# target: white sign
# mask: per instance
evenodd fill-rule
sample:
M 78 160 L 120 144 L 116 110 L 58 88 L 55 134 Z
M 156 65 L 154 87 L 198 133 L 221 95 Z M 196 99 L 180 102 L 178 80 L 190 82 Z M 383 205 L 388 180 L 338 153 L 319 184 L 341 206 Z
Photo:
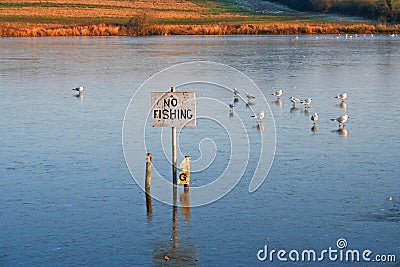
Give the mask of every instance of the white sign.
M 194 92 L 152 92 L 151 95 L 152 109 L 151 113 L 152 119 L 152 127 L 190 127 L 192 128 L 196 127 L 196 101 Z

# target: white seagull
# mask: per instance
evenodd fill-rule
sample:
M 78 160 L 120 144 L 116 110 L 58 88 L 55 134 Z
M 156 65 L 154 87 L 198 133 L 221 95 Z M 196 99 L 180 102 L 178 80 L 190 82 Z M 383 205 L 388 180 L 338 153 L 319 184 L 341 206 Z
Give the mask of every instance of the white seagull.
M 234 98 L 234 102 L 238 102 L 239 101 L 239 97 L 238 96 L 239 92 L 235 87 L 233 90 Z
M 304 100 L 299 101 L 301 102 L 299 103 L 304 104 L 305 108 L 309 108 L 310 105 L 312 101 L 312 98 L 308 98 Z
M 84 87 L 82 86 L 78 87 L 72 89 L 73 91 L 77 91 L 79 95 L 83 93 Z
M 296 104 L 297 103 L 301 102 L 299 101 L 301 100 L 293 96 L 292 96 L 288 98 L 290 99 L 290 100 L 293 104 L 294 107 Z
M 234 109 L 235 105 L 232 103 L 229 104 L 230 112 L 232 113 Z
M 339 129 L 342 125 L 342 127 L 346 126 L 343 124 L 348 120 L 349 116 L 347 114 L 345 115 L 340 116 L 337 118 L 332 118 L 331 121 L 337 121 L 339 124 Z
M 180 168 L 184 171 L 190 171 L 190 156 L 185 156 L 185 157 L 181 163 L 180 162 L 179 168 Z
M 318 115 L 316 111 L 311 117 L 311 119 L 314 123 L 315 125 L 318 120 Z
M 280 98 L 281 95 L 282 97 L 283 91 L 281 88 L 280 90 L 279 90 L 272 94 L 270 95 L 273 95 L 279 98 Z
M 258 124 L 260 124 L 266 113 L 267 112 L 263 111 L 261 112 L 257 115 L 253 115 L 250 117 L 254 117 L 257 121 Z
M 341 100 L 342 100 L 342 102 L 346 99 L 348 95 L 347 96 L 347 92 L 345 92 L 337 96 L 334 97 L 337 98 Z
M 249 101 L 255 99 L 255 96 L 254 96 L 250 94 L 246 93 L 245 95 Z

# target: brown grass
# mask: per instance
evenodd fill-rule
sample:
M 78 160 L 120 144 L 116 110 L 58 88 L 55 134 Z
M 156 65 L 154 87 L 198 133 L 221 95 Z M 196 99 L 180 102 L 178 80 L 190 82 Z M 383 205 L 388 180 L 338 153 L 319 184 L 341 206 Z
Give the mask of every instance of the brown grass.
M 277 24 L 272 23 L 270 24 L 222 25 L 158 25 L 146 27 L 140 35 L 216 35 L 239 34 L 319 34 L 360 33 L 389 33 L 399 31 L 399 27 L 394 28 L 381 25 L 377 26 L 364 24 L 345 25 L 299 24 L 285 24 L 281 23 Z M 92 25 L 65 27 L 48 28 L 38 27 L 15 28 L 11 27 L 1 27 L 0 36 L 28 37 L 55 36 L 114 36 L 129 35 L 129 29 L 123 25 L 109 25 L 102 23 Z

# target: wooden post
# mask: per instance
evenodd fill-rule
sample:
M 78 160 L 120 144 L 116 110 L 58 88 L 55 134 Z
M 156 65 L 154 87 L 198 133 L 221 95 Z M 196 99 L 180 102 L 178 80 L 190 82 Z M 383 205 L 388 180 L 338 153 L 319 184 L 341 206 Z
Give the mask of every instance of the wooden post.
M 177 161 L 177 151 L 176 146 L 177 142 L 177 138 L 176 133 L 177 135 L 176 128 L 177 127 L 172 127 L 172 165 L 172 175 L 173 185 L 176 186 L 177 186 L 177 169 L 176 165 Z M 176 92 L 176 91 L 175 87 L 171 87 L 171 92 Z
M 147 153 L 146 164 L 146 170 L 145 185 L 146 203 L 147 214 L 150 215 L 152 215 L 152 201 L 150 189 L 151 183 L 151 179 L 152 161 L 152 153 Z
M 188 163 L 187 170 L 189 173 L 189 178 L 190 176 L 190 159 L 191 157 L 189 156 L 185 156 L 185 159 L 186 157 Z M 184 192 L 187 192 L 189 190 L 190 182 L 190 178 L 189 181 L 187 184 L 184 184 Z

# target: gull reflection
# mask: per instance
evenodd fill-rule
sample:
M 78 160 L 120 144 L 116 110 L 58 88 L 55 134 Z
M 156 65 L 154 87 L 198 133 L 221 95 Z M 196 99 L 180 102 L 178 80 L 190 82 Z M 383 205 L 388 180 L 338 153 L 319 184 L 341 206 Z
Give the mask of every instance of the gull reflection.
M 315 134 L 318 132 L 318 127 L 314 124 L 312 128 L 311 127 L 311 131 Z
M 256 104 L 250 100 L 249 99 L 246 103 L 246 107 L 252 106 Z
M 290 113 L 292 113 L 299 110 L 299 108 L 295 106 L 292 106 L 290 109 Z
M 80 99 L 83 105 L 83 101 L 84 97 L 83 94 L 78 94 L 74 95 L 74 96 Z
M 339 134 L 340 136 L 344 137 L 348 137 L 348 130 L 345 128 L 340 128 L 336 130 L 333 130 L 333 132 L 335 132 Z
M 260 124 L 257 125 L 253 127 L 257 128 L 256 129 L 263 132 L 265 128 L 264 125 Z
M 344 102 L 340 102 L 342 103 L 337 104 L 337 106 L 343 109 L 346 109 L 347 108 L 347 104 Z
M 273 102 L 278 106 L 282 108 L 282 101 L 279 97 L 278 99 Z

